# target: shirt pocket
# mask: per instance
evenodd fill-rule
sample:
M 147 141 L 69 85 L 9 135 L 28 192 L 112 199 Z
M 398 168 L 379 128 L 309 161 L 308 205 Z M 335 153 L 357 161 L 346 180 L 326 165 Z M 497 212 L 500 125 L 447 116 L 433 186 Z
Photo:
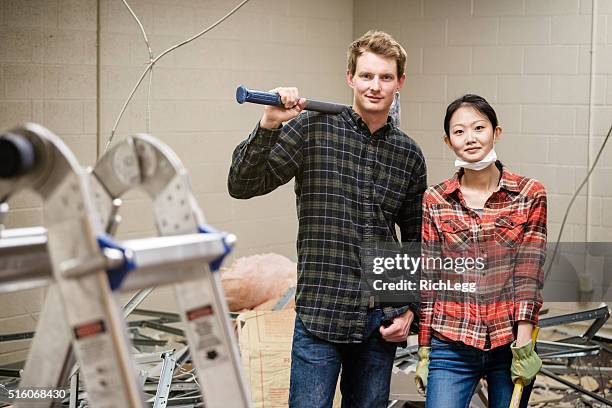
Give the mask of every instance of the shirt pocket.
M 454 251 L 462 251 L 468 249 L 470 244 L 471 238 L 470 224 L 462 218 L 448 218 L 446 219 L 442 219 L 440 223 L 440 227 L 443 237 L 443 249 Z
M 494 228 L 494 235 L 496 243 L 505 247 L 509 247 L 513 248 L 519 246 L 522 242 L 525 229 L 525 225 L 527 221 L 527 214 L 520 213 L 516 214 L 510 214 L 500 215 L 495 219 Z

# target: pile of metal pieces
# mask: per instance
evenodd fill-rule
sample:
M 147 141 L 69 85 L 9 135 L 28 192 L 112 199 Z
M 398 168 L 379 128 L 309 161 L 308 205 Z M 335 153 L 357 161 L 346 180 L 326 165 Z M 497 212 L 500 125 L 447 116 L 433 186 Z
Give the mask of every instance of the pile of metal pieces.
M 133 347 L 132 351 L 140 384 L 145 395 L 144 399 L 148 406 L 159 408 L 167 406 L 184 407 L 201 407 L 205 405 L 202 393 L 189 352 L 187 337 L 183 329 L 180 314 L 134 308 L 127 322 L 129 340 Z M 66 397 L 57 405 L 75 408 L 89 406 L 86 387 L 81 378 L 78 365 L 69 373 Z M 0 382 L 6 389 L 5 396 L 9 390 L 18 388 L 24 364 L 18 364 L 0 368 Z M 34 331 L 0 336 L 0 343 L 34 338 Z M 0 388 L 0 407 L 9 407 L 11 403 L 1 400 L 3 393 Z
M 536 379 L 529 406 L 542 408 L 583 407 L 612 407 L 612 331 L 605 325 L 610 316 L 609 306 L 602 304 L 598 307 L 582 311 L 562 314 L 556 316 L 540 318 L 540 335 L 537 343 L 538 353 L 543 361 L 543 366 Z M 414 383 L 414 375 L 417 361 L 416 352 L 419 346 L 413 345 L 403 350 L 398 350 L 392 376 L 390 407 L 424 407 L 424 398 L 417 393 Z M 487 404 L 486 380 L 480 382 L 470 406 L 474 408 L 485 408 Z M 585 322 L 591 323 L 584 327 Z
M 0 340 L 6 342 L 33 339 L 26 362 L 0 368 L 0 401 L 20 407 L 49 406 L 134 408 L 148 406 L 163 407 L 169 405 L 243 408 L 252 406 L 218 272 L 221 263 L 236 241 L 235 236 L 217 231 L 207 225 L 193 195 L 185 168 L 170 148 L 151 136 L 142 134 L 130 136 L 103 155 L 92 169 L 83 169 L 60 138 L 41 125 L 29 124 L 0 134 L 0 294 L 46 286 L 46 297 L 35 332 L 4 334 Z M 113 237 L 120 219 L 121 196 L 133 189 L 143 190 L 151 199 L 158 236 L 122 241 Z M 39 194 L 43 202 L 44 225 L 38 228 L 3 229 L 2 218 L 8 211 L 7 201 L 19 190 L 30 190 Z M 137 308 L 155 286 L 172 285 L 179 313 L 174 314 L 142 310 Z M 54 398 L 38 399 L 40 388 L 64 391 Z M 119 292 L 135 292 L 127 305 L 120 307 L 116 297 Z M 26 396 L 12 400 L 11 395 Z

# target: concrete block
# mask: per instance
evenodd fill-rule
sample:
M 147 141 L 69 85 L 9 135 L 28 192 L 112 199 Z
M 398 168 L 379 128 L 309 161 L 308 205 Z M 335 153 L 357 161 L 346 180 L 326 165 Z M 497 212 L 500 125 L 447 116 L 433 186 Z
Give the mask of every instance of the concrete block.
M 136 84 L 141 75 L 144 70 L 139 68 L 108 66 L 103 66 L 100 70 L 100 95 L 103 100 L 109 100 L 113 99 L 120 100 L 122 104 L 127 98 Z M 134 100 L 145 99 L 147 94 L 148 80 L 144 80 L 133 97 Z
M 96 156 L 96 134 L 86 134 L 84 135 L 63 135 L 62 139 L 77 158 L 78 162 L 83 166 L 91 166 L 95 165 L 97 159 Z
M 421 108 L 419 103 L 409 102 L 404 102 L 402 96 L 400 100 L 401 110 L 401 128 L 407 131 L 410 129 L 419 129 L 420 127 Z M 410 132 L 407 133 L 410 135 Z
M 198 163 L 196 159 L 200 159 L 200 157 L 193 157 L 193 163 L 188 168 L 192 187 L 195 192 L 202 193 L 227 193 L 227 175 L 229 171 L 229 162 L 226 164 L 218 164 Z M 185 157 L 183 152 L 181 158 Z
M 353 5 L 353 18 L 355 22 L 359 21 L 364 22 L 371 20 L 374 15 L 376 17 L 377 3 L 369 0 L 354 0 Z M 354 33 L 359 33 L 362 31 L 357 31 Z M 355 29 L 359 28 L 355 26 Z
M 573 135 L 574 131 L 574 108 L 566 106 L 536 105 L 531 106 L 523 106 L 522 117 L 523 121 L 522 126 L 522 132 L 529 134 Z
M 34 59 L 35 62 L 63 64 L 96 64 L 96 31 L 79 31 L 78 35 L 74 35 L 74 31 L 66 30 L 49 30 L 42 33 L 42 44 L 41 61 Z M 40 39 L 35 41 L 40 45 Z
M 499 33 L 499 44 L 504 45 L 523 44 L 527 45 L 536 44 L 549 44 L 550 40 L 551 18 L 543 16 L 539 17 L 527 16 L 529 17 L 504 17 L 500 18 Z
M 143 200 L 124 200 L 119 213 L 122 217 L 122 221 L 118 229 L 119 237 L 123 234 L 156 229 L 152 206 L 150 199 L 145 199 Z
M 612 107 L 608 106 L 595 106 L 593 112 L 593 124 L 594 134 L 599 136 L 607 134 L 611 126 L 610 121 L 611 116 L 612 118 Z
M 421 109 L 421 119 L 419 125 L 419 129 L 424 130 L 433 130 L 443 134 L 443 121 L 445 113 L 446 108 L 446 104 L 440 103 L 420 103 Z
M 612 198 L 603 198 L 602 201 L 602 211 L 603 215 L 602 220 L 602 225 L 606 227 L 612 227 Z
M 535 137 L 531 135 L 524 136 L 508 132 L 496 146 L 496 152 L 503 162 L 513 168 L 517 165 L 530 164 L 540 164 L 548 162 L 548 144 L 546 138 L 542 137 Z
M 0 38 L 3 38 L 0 42 L 0 60 L 4 63 L 21 63 L 30 62 L 32 59 L 34 47 L 32 36 L 32 30 L 28 28 L 18 27 L 10 27 L 5 25 L 0 27 Z
M 513 105 L 501 104 L 497 103 L 494 107 L 498 118 L 498 121 L 504 132 L 512 133 L 516 133 L 520 132 L 522 122 L 521 111 L 521 105 Z M 504 137 L 502 132 L 502 138 Z
M 590 149 L 591 153 L 590 152 L 591 164 L 600 150 L 604 140 L 605 135 L 595 136 L 592 137 Z M 602 152 L 597 165 L 599 168 L 612 167 L 612 152 L 609 148 L 608 150 L 607 145 Z
M 334 20 L 352 20 L 352 1 L 344 0 L 335 1 L 313 0 L 306 3 L 300 0 L 290 0 L 288 6 L 288 16 L 299 16 L 319 18 L 324 18 Z
M 563 165 L 537 164 L 524 164 L 522 167 L 522 175 L 533 178 L 539 181 L 545 186 L 547 193 L 551 194 L 573 194 L 575 190 L 574 181 L 574 171 L 571 166 Z
M 471 1 L 467 0 L 428 0 L 424 2 L 424 13 L 425 17 L 436 17 L 434 18 L 447 17 L 454 18 L 464 16 L 469 16 L 471 13 Z
M 525 11 L 527 15 L 541 15 L 572 14 L 576 14 L 579 12 L 580 4 L 580 0 L 525 0 Z
M 571 197 L 570 195 L 548 194 L 548 201 L 550 204 L 548 210 L 548 216 L 549 222 L 561 223 L 563 219 Z M 578 197 L 574 202 L 568 216 L 565 228 L 568 229 L 569 225 L 576 224 L 582 227 L 585 227 L 586 221 L 586 197 Z M 583 236 L 575 241 L 577 242 L 584 241 L 585 234 Z M 578 234 L 574 231 L 573 237 L 581 236 L 579 231 Z M 556 241 L 557 234 L 549 236 L 554 237 Z
M 573 137 L 553 138 L 549 139 L 550 145 L 549 144 L 551 163 L 562 165 L 580 165 L 586 163 L 587 153 L 587 142 L 585 136 Z
M 597 9 L 599 14 L 612 14 L 612 4 L 606 1 L 598 1 Z M 592 0 L 580 0 L 580 14 L 588 14 L 588 15 L 592 14 Z
M 137 35 L 133 34 L 129 34 L 109 32 L 101 32 L 99 41 L 100 45 L 100 62 L 102 66 L 123 66 L 130 65 L 131 59 L 131 45 Z M 141 36 L 137 39 L 140 41 L 139 46 L 146 50 L 146 46 Z M 148 57 L 145 61 L 141 61 L 143 67 Z
M 166 4 L 157 4 L 153 3 L 153 17 L 151 33 L 166 35 L 173 35 L 182 34 L 188 36 L 192 35 L 199 31 L 196 25 L 196 17 L 193 8 L 181 6 L 180 4 L 174 4 L 171 8 Z
M 405 73 L 408 76 L 423 74 L 423 48 L 406 48 L 407 58 Z
M 554 16 L 552 19 L 552 36 L 551 40 L 553 44 L 578 44 L 589 45 L 591 41 L 592 21 L 591 16 L 579 15 L 573 15 L 569 16 Z M 596 23 L 597 24 L 596 43 L 605 43 L 606 39 L 606 16 L 599 16 Z
M 589 88 L 590 88 L 588 76 L 582 75 L 577 76 L 571 75 L 554 75 L 552 78 L 552 102 L 556 104 L 586 104 L 589 100 Z
M 122 2 L 118 2 L 111 0 L 101 0 L 100 5 L 100 13 L 101 27 L 103 32 L 118 33 L 131 33 L 140 35 L 140 29 L 135 21 L 129 11 Z M 148 35 L 151 34 L 153 21 L 153 3 L 147 0 L 132 0 L 128 3 L 143 25 Z
M 289 2 L 284 0 L 262 0 L 257 2 L 250 2 L 246 4 L 240 9 L 250 13 L 256 13 L 277 15 L 286 16 L 289 11 Z M 223 1 L 219 1 L 220 5 L 227 7 Z M 346 4 L 348 2 L 344 1 L 345 5 L 350 7 L 350 4 Z
M 498 103 L 546 103 L 550 101 L 550 92 L 551 84 L 550 77 L 541 75 L 518 76 L 513 75 L 498 77 Z
M 612 45 L 597 46 L 596 50 L 595 73 L 600 74 L 612 74 Z
M 203 212 L 207 222 L 211 223 L 213 225 L 220 222 L 228 222 L 232 220 L 232 213 L 231 208 L 232 204 L 232 200 L 228 193 L 225 192 L 221 193 L 196 193 L 195 195 L 198 203 Z
M 449 101 L 468 93 L 477 94 L 483 97 L 492 104 L 497 101 L 497 77 L 493 75 L 449 75 L 447 78 L 447 96 Z
M 2 69 L 0 69 L 0 99 L 4 99 L 5 97 L 5 79 L 4 70 Z
M 352 23 L 345 21 L 342 23 L 332 20 L 324 19 L 307 18 L 304 22 L 305 29 L 304 30 L 305 42 L 310 45 L 317 46 L 334 46 L 347 47 L 351 40 L 352 35 L 347 39 L 347 33 L 352 33 Z M 284 38 L 285 32 L 275 31 L 279 29 L 273 26 L 271 38 Z
M 428 74 L 460 74 L 469 73 L 471 68 L 471 47 L 460 47 L 428 48 L 430 47 L 424 49 L 424 64 L 423 71 Z
M 271 34 L 269 40 L 276 43 L 297 44 L 305 44 L 309 41 L 306 41 L 307 29 L 309 35 L 313 35 L 313 27 L 310 26 L 311 23 L 309 19 L 307 24 L 307 19 L 301 16 L 289 17 L 285 15 L 274 15 L 270 15 Z
M 19 99 L 27 99 L 42 98 L 43 94 L 43 71 L 42 66 L 36 65 L 4 65 L 4 77 L 6 81 L 5 90 L 6 98 Z
M 578 70 L 578 60 L 579 50 L 577 46 L 539 46 L 531 47 L 525 47 L 525 64 L 524 69 L 526 74 L 576 74 Z
M 0 123 L 2 123 L 4 128 L 13 127 L 33 120 L 32 105 L 30 101 L 0 101 Z
M 446 156 L 446 153 L 449 149 L 443 141 L 444 131 L 442 130 L 434 131 L 430 130 L 428 131 L 415 131 L 410 133 L 413 137 L 417 142 L 425 157 L 428 170 L 428 180 L 430 179 L 429 175 L 431 165 L 429 160 L 435 159 L 444 160 Z
M 591 58 L 590 46 L 579 46 L 579 51 L 578 74 L 590 74 Z
M 97 133 L 97 105 L 96 101 L 83 101 L 83 132 L 89 134 L 93 134 Z
M 472 71 L 476 74 L 518 74 L 522 73 L 523 65 L 523 47 L 515 46 L 497 46 L 493 47 L 473 47 L 472 52 Z
M 71 134 L 83 134 L 83 103 L 80 101 L 45 101 L 43 104 L 43 121 L 44 125 L 60 136 Z
M 5 24 L 12 27 L 27 27 L 32 28 L 53 27 L 57 27 L 58 21 L 58 0 L 32 0 L 28 1 L 12 0 L 4 0 L 0 5 L 3 11 Z
M 475 16 L 489 16 L 494 17 L 503 16 L 524 15 L 524 5 L 522 1 L 510 0 L 500 0 L 493 2 L 486 0 L 474 0 L 473 12 Z
M 498 18 L 490 17 L 471 17 L 467 18 L 453 18 L 448 20 L 448 45 L 492 45 L 497 44 L 498 26 Z
M 444 46 L 446 42 L 446 29 L 447 19 L 432 19 L 430 20 L 418 20 L 407 22 L 401 26 L 401 37 L 397 39 L 405 47 L 411 47 Z
M 93 31 L 97 30 L 97 2 L 94 0 L 59 0 L 58 26 L 60 29 L 83 30 Z
M 407 78 L 403 89 L 402 100 L 413 102 L 446 102 L 446 97 L 445 92 L 446 82 L 444 76 L 440 75 L 415 75 Z
M 44 99 L 82 99 L 95 100 L 96 96 L 96 67 L 92 65 L 46 65 L 41 67 L 43 74 Z
M 396 21 L 415 20 L 422 18 L 423 14 L 423 3 L 419 0 L 382 0 L 384 1 L 373 2 L 376 6 L 376 19 L 379 21 Z M 371 16 L 364 16 L 366 20 L 372 21 Z

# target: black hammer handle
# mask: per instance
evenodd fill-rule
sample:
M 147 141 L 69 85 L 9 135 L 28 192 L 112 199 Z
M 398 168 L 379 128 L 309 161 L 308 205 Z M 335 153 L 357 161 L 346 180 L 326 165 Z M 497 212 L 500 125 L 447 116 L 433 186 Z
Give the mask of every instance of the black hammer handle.
M 245 102 L 275 106 L 283 106 L 280 96 L 275 93 L 251 90 L 241 85 L 236 90 L 236 101 L 241 104 Z M 315 111 L 323 113 L 333 114 L 337 114 L 343 111 L 348 106 L 346 105 L 306 99 L 305 110 Z

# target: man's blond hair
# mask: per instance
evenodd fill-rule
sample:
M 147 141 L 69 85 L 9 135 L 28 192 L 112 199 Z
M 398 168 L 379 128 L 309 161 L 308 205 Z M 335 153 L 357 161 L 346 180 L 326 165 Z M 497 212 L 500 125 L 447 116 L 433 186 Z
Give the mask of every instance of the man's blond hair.
M 395 59 L 397 66 L 397 75 L 400 79 L 405 71 L 407 55 L 403 47 L 389 34 L 381 31 L 374 30 L 370 30 L 361 37 L 353 42 L 348 49 L 348 70 L 351 75 L 354 75 L 356 70 L 357 58 L 368 51 L 381 56 Z

